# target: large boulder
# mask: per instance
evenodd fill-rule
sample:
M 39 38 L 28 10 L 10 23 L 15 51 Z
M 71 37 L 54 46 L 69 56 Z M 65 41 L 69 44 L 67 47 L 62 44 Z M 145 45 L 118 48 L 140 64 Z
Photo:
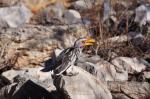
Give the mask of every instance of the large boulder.
M 142 5 L 140 6 L 135 9 L 135 15 L 136 13 L 135 18 L 135 20 L 134 21 L 139 23 L 141 26 L 147 24 L 145 23 L 150 22 L 150 7 L 148 6 Z
M 0 8 L 0 22 L 1 20 L 6 23 L 2 25 L 1 23 L 1 27 L 11 27 L 15 28 L 19 26 L 26 24 L 24 23 L 29 23 L 30 19 L 31 19 L 32 15 L 31 11 L 24 5 L 23 4 L 20 4 L 16 5 L 9 7 Z
M 107 88 L 106 84 L 103 82 L 102 82 L 95 77 L 90 74 L 82 69 L 78 67 L 74 67 L 75 72 L 76 71 L 78 71 L 79 74 L 78 75 L 69 77 L 70 76 L 56 76 L 52 77 L 54 78 L 54 84 L 56 87 L 58 91 L 64 99 L 112 99 L 111 93 L 110 92 Z
M 65 11 L 64 14 L 65 23 L 68 24 L 81 24 L 82 22 L 80 13 L 78 11 L 70 9 L 70 10 Z
M 147 82 L 108 82 L 108 87 L 111 92 L 112 92 L 113 96 L 114 99 L 149 99 L 150 94 L 149 87 L 150 89 L 150 84 Z
M 77 65 L 90 73 L 95 76 L 100 80 L 107 81 L 127 81 L 128 79 L 128 71 L 123 69 L 118 68 L 114 65 L 104 60 L 97 56 L 93 56 L 91 57 L 82 57 L 80 58 L 78 63 Z
M 9 70 L 7 71 L 2 73 L 2 76 L 8 79 L 11 83 L 15 82 L 15 81 L 14 79 L 19 76 L 19 77 L 24 78 L 25 78 L 25 81 L 30 80 L 31 80 L 35 83 L 36 83 L 41 86 L 46 88 L 47 90 L 51 89 L 55 90 L 55 87 L 53 86 L 54 87 L 50 86 L 54 84 L 53 83 L 51 76 L 51 71 L 49 72 L 44 72 L 40 71 L 44 68 L 40 67 L 36 67 L 34 68 L 23 68 L 20 70 L 13 70 L 15 69 Z
M 147 67 L 148 69 L 150 65 L 146 60 L 139 58 L 133 57 L 135 58 L 123 57 L 118 57 L 114 59 L 110 62 L 113 64 L 118 68 L 125 70 L 129 71 L 127 72 L 133 74 L 135 72 L 141 72 L 147 69 Z
M 22 70 L 11 70 L 7 71 L 2 74 L 3 78 L 6 78 L 0 80 L 5 80 L 7 79 L 10 83 L 10 84 L 1 88 L 0 93 L 0 99 L 26 99 L 30 98 L 35 99 L 43 99 L 41 98 L 48 99 L 50 98 L 55 99 L 60 99 L 59 96 L 59 92 L 58 94 L 54 85 L 53 86 L 53 81 L 51 77 L 51 72 L 44 72 L 40 71 L 44 68 L 40 67 L 35 67 L 37 68 L 22 68 Z

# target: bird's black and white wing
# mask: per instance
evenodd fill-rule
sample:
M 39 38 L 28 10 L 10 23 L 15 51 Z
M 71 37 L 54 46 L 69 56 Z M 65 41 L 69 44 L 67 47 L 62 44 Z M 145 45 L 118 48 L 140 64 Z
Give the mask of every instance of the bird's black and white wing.
M 71 47 L 71 48 L 66 49 L 62 52 L 60 54 L 57 58 L 56 61 L 55 69 L 54 70 L 54 74 L 59 75 L 66 71 L 71 65 L 73 65 L 77 58 L 76 54 L 75 53 L 75 49 Z

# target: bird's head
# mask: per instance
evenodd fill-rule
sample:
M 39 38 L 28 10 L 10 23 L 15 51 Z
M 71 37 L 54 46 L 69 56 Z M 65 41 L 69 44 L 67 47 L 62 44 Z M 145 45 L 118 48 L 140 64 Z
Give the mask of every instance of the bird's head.
M 95 42 L 95 40 L 89 37 L 84 37 L 86 38 L 80 38 L 75 41 L 74 46 L 76 48 L 84 48 L 86 46 L 90 46 L 94 44 Z

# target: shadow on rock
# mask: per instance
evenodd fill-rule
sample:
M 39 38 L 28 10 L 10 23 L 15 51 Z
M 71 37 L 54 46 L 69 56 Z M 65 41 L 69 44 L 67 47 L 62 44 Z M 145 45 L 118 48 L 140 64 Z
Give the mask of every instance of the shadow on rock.
M 8 99 L 60 99 L 59 96 L 59 95 L 57 91 L 52 91 L 50 92 L 48 91 L 44 88 L 36 84 L 30 80 L 27 81 L 27 82 L 23 84 L 17 92 L 16 91 L 14 95 L 9 95 L 12 96 Z
M 45 61 L 44 64 L 44 68 L 40 71 L 45 72 L 52 71 L 54 68 L 56 60 L 56 56 L 55 53 L 53 53 L 52 58 Z

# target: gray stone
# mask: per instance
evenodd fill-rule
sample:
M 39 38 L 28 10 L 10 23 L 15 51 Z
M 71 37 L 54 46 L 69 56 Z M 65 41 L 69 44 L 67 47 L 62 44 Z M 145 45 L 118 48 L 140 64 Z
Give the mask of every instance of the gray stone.
M 112 94 L 113 98 L 114 99 L 131 99 L 129 97 L 121 93 L 114 93 L 116 94 Z
M 128 35 L 128 40 L 129 38 L 135 47 L 136 45 L 136 47 L 143 44 L 145 38 L 141 33 L 135 32 L 129 32 Z
M 102 71 L 97 73 L 98 75 L 98 77 L 102 78 L 106 81 L 124 81 L 128 80 L 128 71 L 118 68 L 114 65 L 106 61 L 102 60 L 101 61 L 97 63 L 97 69 L 100 71 Z
M 64 24 L 64 21 L 62 17 L 65 10 L 65 8 L 63 4 L 58 2 L 53 5 L 51 5 L 45 9 L 43 13 L 45 15 L 43 16 L 44 20 L 42 21 L 46 22 L 43 24 L 56 25 L 60 25 Z
M 12 6 L 18 3 L 20 1 L 18 0 L 0 0 L 0 5 L 1 7 L 5 7 Z
M 70 5 L 73 6 L 74 9 L 81 11 L 90 9 L 96 5 L 104 3 L 103 2 L 103 0 L 78 0 L 74 2 Z
M 65 11 L 64 14 L 64 18 L 66 23 L 69 24 L 78 24 L 82 22 L 81 20 L 81 16 L 79 12 L 75 10 L 70 10 L 72 9 Z
M 88 9 L 88 5 L 86 4 L 84 0 L 77 0 L 79 1 L 75 1 L 72 5 L 76 10 L 78 10 L 82 11 Z
M 148 6 L 143 5 L 139 6 L 137 9 L 136 7 L 135 14 L 136 14 L 135 19 L 134 21 L 139 23 L 141 26 L 147 24 L 145 23 L 150 22 L 150 7 Z
M 143 75 L 146 79 L 150 79 L 150 72 L 145 71 L 144 73 L 143 71 L 144 75 Z
M 9 27 L 13 27 L 14 28 L 22 25 L 29 22 L 32 15 L 32 14 L 28 8 L 22 4 L 18 4 L 20 5 L 15 5 L 11 7 L 0 8 L 0 18 L 7 23 Z
M 124 81 L 128 80 L 128 71 L 117 67 L 110 63 L 104 60 L 97 57 L 93 57 L 89 58 L 86 58 L 80 59 L 77 65 L 78 66 L 82 68 L 96 77 L 100 80 L 107 81 Z
M 12 70 L 14 69 L 10 70 L 6 71 L 7 72 L 2 73 L 2 76 L 8 79 L 9 81 L 14 82 L 14 78 L 18 76 L 20 76 L 26 78 L 27 80 L 31 79 L 34 83 L 35 80 L 35 83 L 40 82 L 44 84 L 44 82 L 48 80 L 52 80 L 51 75 L 51 71 L 49 72 L 44 72 L 40 71 L 44 68 L 40 67 L 35 67 L 37 68 L 22 68 L 22 70 Z
M 150 2 L 150 0 L 139 0 L 142 2 L 140 3 L 145 3 Z
M 107 88 L 107 86 L 102 82 L 87 72 L 78 67 L 74 67 L 75 70 L 79 72 L 79 74 L 78 75 L 69 77 L 70 76 L 54 76 L 54 84 L 56 87 L 58 91 L 62 96 L 63 97 L 65 97 L 65 99 L 112 99 L 112 98 L 111 94 Z
M 150 64 L 146 61 L 143 59 L 136 58 L 122 57 L 118 57 L 114 59 L 110 62 L 113 64 L 118 68 L 125 70 L 129 71 L 127 72 L 133 74 L 135 72 L 141 72 L 150 66 Z
M 59 93 L 55 90 L 49 90 L 49 91 L 44 88 L 38 84 L 34 82 L 31 80 L 29 80 L 26 78 L 18 76 L 18 77 L 15 78 L 15 82 L 0 89 L 0 99 L 30 99 L 28 98 L 37 99 L 43 99 L 41 98 L 48 99 L 60 99 Z
M 3 76 L 9 80 L 9 81 L 13 82 L 13 78 L 19 75 L 23 75 L 25 71 L 21 71 L 9 70 L 10 71 L 3 72 L 2 75 Z
M 115 22 L 116 21 L 112 19 L 114 18 L 110 16 L 114 16 L 116 13 L 110 3 L 111 3 L 110 0 L 104 0 L 104 5 L 103 3 L 104 8 L 103 13 L 103 22 L 107 21 L 107 19 L 108 21 L 110 17 L 112 20 L 113 21 Z
M 111 92 L 115 94 L 120 93 L 121 93 L 125 96 L 129 97 L 131 99 L 131 98 L 136 99 L 143 99 L 141 98 L 145 99 L 149 98 L 150 91 L 149 90 L 150 86 L 148 82 L 108 82 L 108 87 Z M 127 98 L 122 98 L 125 99 L 129 99 Z

